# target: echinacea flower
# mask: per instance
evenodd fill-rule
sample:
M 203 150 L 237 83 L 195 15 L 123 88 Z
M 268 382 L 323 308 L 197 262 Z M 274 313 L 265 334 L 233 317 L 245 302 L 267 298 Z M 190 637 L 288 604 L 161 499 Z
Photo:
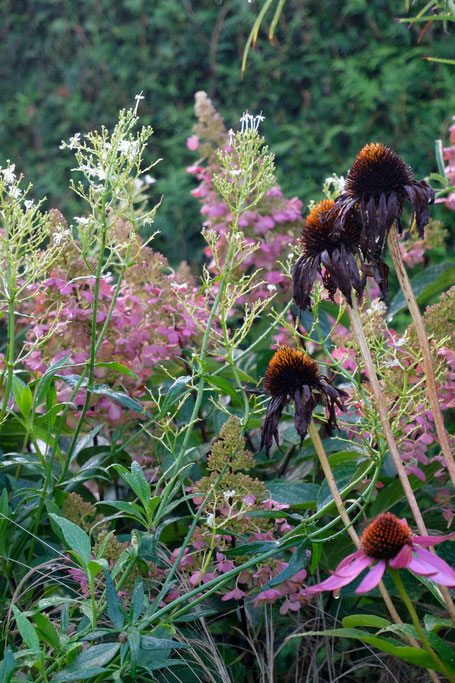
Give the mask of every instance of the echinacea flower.
M 374 563 L 355 591 L 357 593 L 365 593 L 376 587 L 380 581 L 388 564 L 393 569 L 407 568 L 415 574 L 426 577 L 443 586 L 455 587 L 455 572 L 445 561 L 425 549 L 451 538 L 454 534 L 442 536 L 414 536 L 406 521 L 400 519 L 390 512 L 386 512 L 379 515 L 373 522 L 369 524 L 361 536 L 359 550 L 343 559 L 329 578 L 316 585 L 307 588 L 306 592 L 310 595 L 317 594 L 325 590 L 337 590 L 349 584 L 359 576 L 362 571 Z
M 293 269 L 293 294 L 295 303 L 300 310 L 304 310 L 311 305 L 310 295 L 317 272 L 321 273 L 323 283 L 332 300 L 337 290 L 341 291 L 348 303 L 352 306 L 351 293 L 353 287 L 360 298 L 365 288 L 367 275 L 372 275 L 376 280 L 385 299 L 387 295 L 387 280 L 388 268 L 378 254 L 369 252 L 361 248 L 362 223 L 359 215 L 352 207 L 345 212 L 343 222 L 337 227 L 339 213 L 343 209 L 337 208 L 335 200 L 325 199 L 314 206 L 306 219 L 300 238 L 300 245 L 302 252 Z
M 347 177 L 344 193 L 337 198 L 336 203 L 340 210 L 336 221 L 340 227 L 348 218 L 352 209 L 359 210 L 367 248 L 374 253 L 382 252 L 385 240 L 392 225 L 396 225 L 400 234 L 402 230 L 401 217 L 404 204 L 410 204 L 412 209 L 411 227 L 415 219 L 419 236 L 423 239 L 425 226 L 429 220 L 429 204 L 434 202 L 434 191 L 426 181 L 415 181 L 412 170 L 403 160 L 388 147 L 380 143 L 369 143 L 363 147 L 356 157 Z
M 264 445 L 268 456 L 274 438 L 278 446 L 278 425 L 283 409 L 290 401 L 294 401 L 295 409 L 294 422 L 297 432 L 303 441 L 312 418 L 312 413 L 318 402 L 320 396 L 324 395 L 329 413 L 329 429 L 337 426 L 335 411 L 335 406 L 343 410 L 343 400 L 348 397 L 346 393 L 333 387 L 329 381 L 321 376 L 317 364 L 301 351 L 284 346 L 276 351 L 267 368 L 264 378 L 263 384 L 265 392 L 271 396 L 262 428 L 261 450 Z

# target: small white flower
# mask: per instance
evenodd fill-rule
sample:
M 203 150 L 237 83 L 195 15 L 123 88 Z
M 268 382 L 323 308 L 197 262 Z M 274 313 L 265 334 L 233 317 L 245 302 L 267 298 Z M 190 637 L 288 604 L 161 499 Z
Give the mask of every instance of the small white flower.
M 106 177 L 106 171 L 102 168 L 101 164 L 98 163 L 96 171 L 96 174 L 100 180 L 104 180 Z
M 89 222 L 90 218 L 88 217 L 81 217 L 75 216 L 74 219 L 76 222 L 77 223 L 81 225 L 87 225 Z
M 19 187 L 11 185 L 10 184 L 9 190 L 9 194 L 12 199 L 16 199 L 20 197 L 22 193 L 22 191 Z
M 226 501 L 230 498 L 231 498 L 236 494 L 236 490 L 229 490 L 224 493 L 224 498 Z
M 75 135 L 70 138 L 68 145 L 69 149 L 71 150 L 73 149 L 80 144 L 80 138 L 81 134 L 82 133 L 79 132 L 75 133 Z
M 240 169 L 235 169 L 237 170 L 231 170 L 231 176 L 235 177 L 239 175 L 240 175 L 241 171 Z
M 215 517 L 214 513 L 209 513 L 206 520 L 206 524 L 211 528 L 213 528 L 215 524 Z
M 133 182 L 133 188 L 139 191 L 144 184 L 144 180 L 143 182 L 140 178 L 136 178 Z
M 381 315 L 383 315 L 386 311 L 386 306 L 384 302 L 379 299 L 376 299 L 372 302 L 370 312 L 377 313 Z
M 252 128 L 256 131 L 258 130 L 260 123 L 265 120 L 265 118 L 262 114 L 262 110 L 258 116 L 257 114 L 255 118 L 254 119 L 254 128 Z
M 34 200 L 25 200 L 24 203 L 25 208 L 28 210 L 33 206 L 34 202 Z
M 229 146 L 232 147 L 233 142 L 233 138 L 235 134 L 232 128 L 228 131 L 229 139 Z
M 125 140 L 121 140 L 118 145 L 118 151 L 121 153 L 125 153 L 127 157 L 133 156 L 136 152 L 138 145 L 139 144 L 137 140 L 130 140 L 132 141 Z
M 273 292 L 277 290 L 276 285 L 271 283 L 272 284 L 268 284 L 267 287 L 268 291 Z
M 155 183 L 156 181 L 156 179 L 149 174 L 146 174 L 145 177 L 145 182 L 149 185 L 151 185 Z
M 171 281 L 171 286 L 174 290 L 179 291 L 183 289 L 186 289 L 188 285 L 186 284 L 188 283 L 182 283 L 180 284 L 174 281 L 172 283 Z
M 92 167 L 87 164 L 80 164 L 80 166 L 74 169 L 73 170 L 82 172 L 88 176 L 89 178 L 94 176 L 98 174 L 97 173 L 96 169 Z
M 142 99 L 145 99 L 143 95 L 143 91 L 139 92 L 141 93 L 135 95 L 136 104 L 135 106 L 134 113 L 136 116 L 139 103 Z
M 10 164 L 8 161 L 8 167 L 5 169 L 1 169 L 1 173 L 3 174 L 5 181 L 8 184 L 12 184 L 16 180 L 16 176 L 14 172 L 15 170 L 15 164 Z

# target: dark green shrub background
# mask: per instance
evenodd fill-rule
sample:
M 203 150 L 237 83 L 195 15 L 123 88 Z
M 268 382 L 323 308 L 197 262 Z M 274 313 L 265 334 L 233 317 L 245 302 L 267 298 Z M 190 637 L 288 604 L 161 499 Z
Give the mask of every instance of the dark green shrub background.
M 151 157 L 165 159 L 156 169 L 157 183 L 152 187 L 154 199 L 166 195 L 156 225 L 163 231 L 158 244 L 172 261 L 198 254 L 199 204 L 188 194 L 194 182 L 184 170 L 196 158 L 184 145 L 193 124 L 193 94 L 198 89 L 207 90 L 229 125 L 235 127 L 243 110 L 266 114 L 263 131 L 277 157 L 279 179 L 288 197 L 297 194 L 305 201 L 318 196 L 322 180 L 333 172 L 344 173 L 361 145 L 375 139 L 389 144 L 413 166 L 419 178 L 435 170 L 433 139 L 444 135 L 455 111 L 454 67 L 423 61 L 422 56 L 453 57 L 453 37 L 444 34 L 441 25 L 432 24 L 418 43 L 423 24 L 410 28 L 393 20 L 405 13 L 405 1 L 349 0 L 326 2 L 295 0 L 287 1 L 276 32 L 277 47 L 270 47 L 266 33 L 271 12 L 260 33 L 256 53 L 250 52 L 245 80 L 240 79 L 240 63 L 245 41 L 263 1 L 223 0 L 4 0 L 0 6 L 1 45 L 0 76 L 0 160 L 10 158 L 35 186 L 36 197 L 46 194 L 50 205 L 59 207 L 70 218 L 81 209 L 67 188 L 72 156 L 58 149 L 61 140 L 75 133 L 115 122 L 119 108 L 134 104 L 134 95 L 143 89 L 146 99 L 139 108 L 144 122 L 153 125 L 156 134 L 151 142 Z

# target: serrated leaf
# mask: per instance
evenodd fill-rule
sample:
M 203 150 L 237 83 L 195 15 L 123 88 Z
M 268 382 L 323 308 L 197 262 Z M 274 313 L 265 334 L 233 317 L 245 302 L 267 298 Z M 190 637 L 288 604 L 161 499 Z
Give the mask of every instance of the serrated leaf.
M 87 566 L 91 558 L 91 545 L 90 540 L 85 531 L 72 522 L 64 518 L 53 513 L 50 513 L 50 516 L 59 527 L 62 532 L 69 549 L 75 551 L 80 557 L 85 565 Z

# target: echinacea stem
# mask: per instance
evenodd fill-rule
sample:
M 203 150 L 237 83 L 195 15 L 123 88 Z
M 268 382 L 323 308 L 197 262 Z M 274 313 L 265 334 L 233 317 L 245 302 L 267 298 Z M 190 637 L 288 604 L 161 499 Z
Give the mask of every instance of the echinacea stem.
M 455 487 L 455 462 L 450 445 L 449 440 L 440 406 L 429 342 L 420 310 L 413 292 L 400 250 L 395 227 L 389 231 L 388 243 L 389 249 L 400 285 L 414 323 L 422 353 L 424 370 L 426 379 L 426 390 L 440 444 L 447 466 L 452 483 Z
M 383 433 L 405 494 L 420 533 L 424 536 L 428 535 L 424 521 L 409 481 L 395 441 L 388 417 L 388 409 L 379 382 L 365 335 L 360 317 L 356 296 L 352 290 L 352 307 L 348 307 L 349 314 L 354 334 L 357 339 L 365 368 L 375 399 Z M 442 586 L 440 587 L 448 612 L 455 625 L 455 606 L 447 588 Z
M 360 541 L 358 535 L 354 529 L 347 513 L 336 483 L 330 464 L 321 439 L 313 419 L 311 421 L 308 428 L 308 433 L 315 449 L 338 512 L 345 527 L 356 548 L 360 548 Z M 379 584 L 379 589 L 386 605 L 392 618 L 396 624 L 401 624 L 402 621 L 394 606 L 390 596 L 384 584 L 381 580 Z M 418 647 L 418 643 L 411 636 L 407 639 L 414 647 Z
M 405 588 L 398 569 L 394 569 L 389 566 L 389 570 L 396 587 L 406 607 L 423 646 L 433 660 L 440 672 L 444 673 L 447 679 L 451 683 L 455 683 L 455 676 L 449 671 L 431 646 L 425 634 L 413 604 Z

